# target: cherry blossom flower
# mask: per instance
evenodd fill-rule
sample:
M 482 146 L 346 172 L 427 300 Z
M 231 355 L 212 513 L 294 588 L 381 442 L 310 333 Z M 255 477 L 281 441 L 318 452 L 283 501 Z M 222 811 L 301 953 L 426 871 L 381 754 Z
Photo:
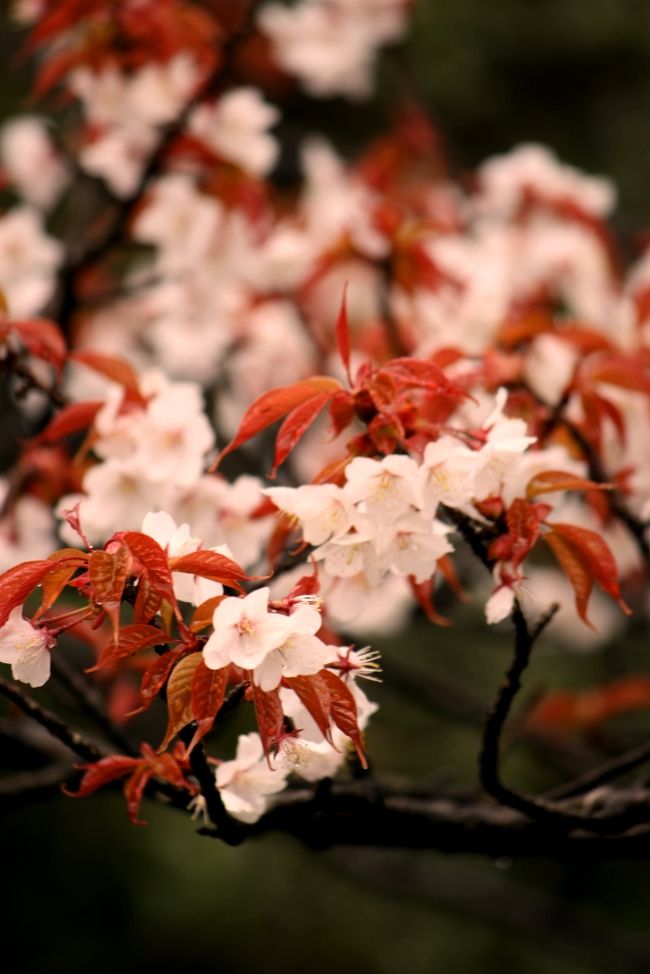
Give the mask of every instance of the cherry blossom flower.
M 49 680 L 51 663 L 50 649 L 54 645 L 54 641 L 45 630 L 36 628 L 30 621 L 23 618 L 22 607 L 18 606 L 10 614 L 7 621 L 0 630 L 0 662 L 10 664 L 12 668 L 12 676 L 17 680 L 39 688 Z
M 417 489 L 418 481 L 418 466 L 414 460 L 407 456 L 393 455 L 378 461 L 363 457 L 354 458 L 345 468 L 346 477 L 345 494 L 355 503 L 360 503 L 359 509 L 377 523 L 393 521 L 421 505 Z
M 190 120 L 190 131 L 227 160 L 234 163 L 257 178 L 267 175 L 275 164 L 279 150 L 276 140 L 267 130 L 279 121 L 280 114 L 277 108 L 265 102 L 260 92 L 253 87 L 241 87 L 223 94 L 214 105 L 202 104 L 194 111 Z
M 8 177 L 27 202 L 43 209 L 49 209 L 55 202 L 68 182 L 69 172 L 65 164 L 56 152 L 43 120 L 35 116 L 24 115 L 13 118 L 0 129 L 0 162 Z
M 320 545 L 331 539 L 345 534 L 351 526 L 354 514 L 354 509 L 346 491 L 333 484 L 307 485 L 296 488 L 268 488 L 263 491 L 279 509 L 299 520 L 302 530 L 304 540 L 310 545 Z
M 18 206 L 0 217 L 0 288 L 4 293 L 11 314 L 15 319 L 27 318 L 40 312 L 53 293 L 55 281 L 54 275 L 62 260 L 63 248 L 59 242 L 44 233 L 39 212 L 27 206 Z
M 250 824 L 255 822 L 263 815 L 270 805 L 270 797 L 284 789 L 288 772 L 281 760 L 276 761 L 275 768 L 270 768 L 264 756 L 261 740 L 257 732 L 239 736 L 235 760 L 221 762 L 216 771 L 216 784 L 226 808 L 232 816 L 240 821 Z
M 315 636 L 322 624 L 320 613 L 315 608 L 304 604 L 298 606 L 288 617 L 291 627 L 287 636 L 279 646 L 268 653 L 253 672 L 253 680 L 264 691 L 269 691 L 278 686 L 282 677 L 289 677 L 314 674 L 338 657 L 336 647 L 327 646 Z
M 268 610 L 269 590 L 266 586 L 257 590 L 242 598 L 229 597 L 223 600 L 216 609 L 213 616 L 214 631 L 204 646 L 203 655 L 206 666 L 211 669 L 219 669 L 232 662 L 245 669 L 254 669 L 260 665 L 268 654 L 282 645 L 292 631 L 291 619 L 286 615 Z

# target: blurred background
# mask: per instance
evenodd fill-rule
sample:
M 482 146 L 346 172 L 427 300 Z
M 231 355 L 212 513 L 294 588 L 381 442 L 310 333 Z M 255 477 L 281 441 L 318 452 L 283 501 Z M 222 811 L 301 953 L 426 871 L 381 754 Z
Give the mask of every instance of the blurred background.
M 6 974 L 65 974 L 194 970 L 289 972 L 355 971 L 359 974 L 516 971 L 524 974 L 650 971 L 648 863 L 570 864 L 498 861 L 438 854 L 342 850 L 312 854 L 286 838 L 269 837 L 233 850 L 195 834 L 195 826 L 175 812 L 144 805 L 149 828 L 132 828 L 119 795 L 103 794 L 78 802 L 60 798 L 1 814 L 4 887 L 3 925 L 16 957 L 1 964 Z M 404 48 L 383 56 L 376 101 L 360 108 L 338 101 L 297 104 L 289 125 L 323 129 L 350 154 L 384 126 L 401 96 L 417 97 L 438 125 L 455 172 L 468 172 L 484 158 L 526 140 L 548 143 L 565 161 L 612 178 L 621 192 L 615 226 L 629 249 L 650 224 L 648 116 L 650 112 L 650 5 L 634 0 L 503 0 L 491 5 L 479 0 L 419 0 L 412 33 Z M 447 631 L 417 622 L 398 642 L 377 636 L 372 642 L 384 653 L 384 684 L 369 693 L 382 704 L 367 737 L 374 764 L 381 773 L 410 775 L 433 786 L 475 789 L 481 717 L 493 696 L 509 659 L 509 631 L 488 632 L 478 610 L 455 606 L 450 611 L 457 624 Z M 544 686 L 585 686 L 628 672 L 647 672 L 647 633 L 634 627 L 616 645 L 590 653 L 546 642 L 528 675 L 522 701 L 529 702 Z M 561 743 L 556 760 L 512 739 L 505 774 L 517 787 L 542 788 L 561 779 L 563 754 L 583 765 L 638 741 L 650 731 L 650 720 L 643 715 L 612 720 L 596 736 Z M 22 105 L 28 71 L 15 57 L 19 39 L 4 14 L 0 24 L 0 115 L 4 118 Z

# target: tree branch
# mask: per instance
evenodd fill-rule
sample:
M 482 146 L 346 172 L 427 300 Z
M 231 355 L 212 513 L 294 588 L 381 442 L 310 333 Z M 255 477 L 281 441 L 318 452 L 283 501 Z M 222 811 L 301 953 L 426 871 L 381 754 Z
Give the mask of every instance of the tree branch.
M 52 712 L 42 707 L 21 689 L 0 677 L 0 693 L 13 703 L 24 713 L 38 722 L 53 736 L 85 761 L 94 762 L 106 757 L 106 752 L 102 750 L 93 743 L 71 728 Z

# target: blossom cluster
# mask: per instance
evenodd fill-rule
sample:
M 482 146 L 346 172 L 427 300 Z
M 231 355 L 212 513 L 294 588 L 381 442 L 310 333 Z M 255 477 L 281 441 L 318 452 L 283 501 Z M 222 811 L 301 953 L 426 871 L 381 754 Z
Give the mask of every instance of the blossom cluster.
M 650 396 L 650 252 L 623 271 L 607 224 L 616 196 L 608 180 L 580 173 L 538 145 L 525 145 L 483 163 L 471 181 L 440 167 L 437 132 L 413 106 L 354 163 L 319 135 L 301 138 L 290 185 L 274 174 L 287 165 L 281 134 L 293 85 L 313 97 L 367 97 L 379 51 L 403 36 L 412 4 L 406 0 L 303 0 L 290 6 L 262 2 L 241 25 L 188 0 L 116 0 L 112 19 L 101 0 L 89 0 L 80 30 L 73 0 L 35 0 L 15 5 L 39 56 L 37 96 L 57 91 L 66 108 L 51 124 L 33 114 L 10 121 L 0 133 L 0 168 L 17 202 L 0 215 L 0 365 L 16 381 L 16 401 L 30 417 L 32 393 L 48 399 L 50 410 L 2 483 L 0 528 L 0 659 L 20 682 L 43 686 L 60 636 L 69 631 L 93 648 L 95 669 L 120 686 L 132 710 L 164 697 L 169 720 L 160 753 L 114 760 L 81 786 L 83 795 L 118 774 L 159 776 L 197 797 L 188 773 L 189 754 L 208 736 L 229 692 L 240 693 L 253 709 L 258 731 L 241 735 L 234 760 L 217 759 L 216 785 L 230 814 L 251 824 L 296 775 L 311 782 L 337 773 L 353 749 L 365 761 L 363 730 L 375 709 L 357 683 L 376 672 L 376 655 L 351 640 L 400 628 L 417 605 L 438 621 L 432 598 L 438 585 L 473 588 L 493 624 L 521 605 L 532 615 L 559 597 L 557 624 L 576 642 L 590 611 L 606 637 L 621 623 L 605 595 L 627 608 L 618 585 L 642 573 L 650 512 L 650 455 L 645 444 Z M 97 219 L 80 262 L 68 253 L 65 217 L 80 181 L 99 208 L 107 204 L 119 223 Z M 492 570 L 491 583 L 477 582 L 470 551 Z M 23 605 L 38 588 L 42 604 L 27 619 Z M 231 479 L 220 463 L 236 451 Z M 45 318 L 61 308 L 61 330 Z

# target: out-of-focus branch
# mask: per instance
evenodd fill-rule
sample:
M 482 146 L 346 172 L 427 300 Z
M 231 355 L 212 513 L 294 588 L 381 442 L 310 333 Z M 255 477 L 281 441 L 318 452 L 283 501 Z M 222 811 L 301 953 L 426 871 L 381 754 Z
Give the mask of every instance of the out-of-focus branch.
M 186 127 L 193 111 L 204 100 L 218 94 L 220 87 L 226 83 L 231 72 L 236 54 L 242 41 L 246 39 L 253 28 L 258 0 L 250 0 L 239 26 L 222 45 L 217 66 L 206 77 L 184 107 L 172 121 L 162 128 L 158 142 L 141 174 L 138 183 L 130 195 L 116 202 L 111 217 L 99 238 L 85 246 L 80 254 L 67 260 L 61 269 L 59 276 L 59 286 L 54 315 L 64 334 L 69 334 L 76 309 L 78 281 L 81 276 L 125 239 L 130 221 L 142 199 L 150 181 L 162 171 L 169 149 Z
M 137 754 L 124 734 L 113 722 L 107 714 L 102 697 L 83 675 L 61 654 L 57 654 L 52 663 L 54 675 L 80 706 L 82 711 L 86 713 L 101 729 L 109 741 L 125 754 Z
M 24 713 L 35 720 L 42 726 L 54 737 L 84 760 L 91 762 L 97 761 L 106 756 L 106 752 L 102 750 L 95 744 L 70 727 L 55 714 L 39 705 L 27 694 L 21 689 L 0 677 L 0 693 L 19 708 Z

